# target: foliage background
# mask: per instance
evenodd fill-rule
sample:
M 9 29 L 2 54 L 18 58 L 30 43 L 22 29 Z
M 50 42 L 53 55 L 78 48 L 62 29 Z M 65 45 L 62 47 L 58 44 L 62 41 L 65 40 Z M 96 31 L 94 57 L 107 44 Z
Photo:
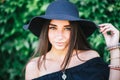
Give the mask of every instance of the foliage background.
M 32 17 L 33 18 L 35 16 L 40 16 L 38 15 L 44 14 L 44 12 L 46 8 L 52 0 L 0 0 L 0 80 L 24 80 L 24 72 L 22 72 L 22 70 L 33 52 L 35 47 L 36 47 L 37 39 L 35 36 L 28 31 L 23 30 L 23 25 L 28 23 Z M 88 19 L 93 21 L 97 24 L 106 23 L 111 23 L 116 26 L 116 28 L 120 29 L 120 0 L 69 0 L 72 2 L 79 8 L 79 13 L 82 19 L 83 18 Z M 103 36 L 100 34 L 98 30 L 92 35 L 92 36 L 88 38 L 88 40 L 91 44 L 93 48 L 93 49 L 97 50 L 103 59 L 107 62 L 108 62 L 109 53 L 108 52 L 105 47 L 104 40 Z

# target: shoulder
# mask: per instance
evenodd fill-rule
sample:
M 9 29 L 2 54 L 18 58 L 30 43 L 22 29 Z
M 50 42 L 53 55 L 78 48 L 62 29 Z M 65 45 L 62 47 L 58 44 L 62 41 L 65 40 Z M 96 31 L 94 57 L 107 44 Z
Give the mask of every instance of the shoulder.
M 39 74 L 39 70 L 37 66 L 37 62 L 39 58 L 37 57 L 32 59 L 31 59 L 26 66 L 25 73 L 25 78 L 26 80 L 36 78 Z
M 88 50 L 87 52 L 86 50 L 86 55 L 92 58 L 97 57 L 99 57 L 99 55 L 97 51 L 93 50 Z
M 26 68 L 31 68 L 32 70 L 32 68 L 37 66 L 37 62 L 39 58 L 40 57 L 37 57 L 32 59 L 27 63 Z
M 89 60 L 96 57 L 100 57 L 100 56 L 97 51 L 93 50 L 87 50 L 80 52 L 83 53 L 79 55 L 82 56 L 83 59 L 88 60 Z

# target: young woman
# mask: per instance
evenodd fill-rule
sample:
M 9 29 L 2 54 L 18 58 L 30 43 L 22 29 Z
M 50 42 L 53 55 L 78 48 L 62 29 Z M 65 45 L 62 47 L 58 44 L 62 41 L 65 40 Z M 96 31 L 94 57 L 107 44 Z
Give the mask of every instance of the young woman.
M 40 39 L 38 47 L 35 52 L 34 58 L 29 61 L 26 67 L 26 72 L 25 79 L 28 80 L 32 80 L 30 79 L 37 80 L 115 80 L 120 80 L 120 75 L 119 77 L 120 71 L 120 53 L 119 46 L 120 48 L 119 40 L 119 36 L 120 38 L 119 32 L 114 26 L 109 23 L 106 23 L 99 25 L 100 32 L 102 33 L 105 38 L 106 44 L 107 47 L 110 52 L 111 56 L 110 61 L 111 59 L 111 64 L 109 65 L 104 62 L 96 51 L 92 50 L 89 44 L 86 39 L 88 37 L 92 34 L 97 27 L 96 27 L 95 23 L 92 22 L 84 19 L 80 19 L 78 14 L 78 10 L 76 8 L 73 4 L 66 0 L 59 0 L 52 2 L 48 7 L 46 12 L 45 15 L 33 18 L 29 24 L 23 27 L 27 29 L 28 29 Z M 107 33 L 109 32 L 110 34 Z

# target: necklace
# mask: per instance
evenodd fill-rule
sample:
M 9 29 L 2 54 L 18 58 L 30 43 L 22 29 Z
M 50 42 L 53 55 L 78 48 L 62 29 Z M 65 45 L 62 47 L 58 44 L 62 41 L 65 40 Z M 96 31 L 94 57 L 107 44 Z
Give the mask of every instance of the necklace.
M 65 80 L 66 80 L 67 76 L 65 73 L 65 71 L 63 71 L 62 74 L 62 79 Z

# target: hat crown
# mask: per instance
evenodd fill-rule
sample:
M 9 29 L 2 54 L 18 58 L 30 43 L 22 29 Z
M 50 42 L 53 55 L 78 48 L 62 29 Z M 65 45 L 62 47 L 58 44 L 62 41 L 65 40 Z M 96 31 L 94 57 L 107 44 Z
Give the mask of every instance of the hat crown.
M 45 15 L 57 15 L 55 14 L 60 15 L 68 15 L 79 18 L 79 14 L 76 6 L 67 0 L 57 0 L 53 2 L 48 6 L 48 7 L 46 11 Z

